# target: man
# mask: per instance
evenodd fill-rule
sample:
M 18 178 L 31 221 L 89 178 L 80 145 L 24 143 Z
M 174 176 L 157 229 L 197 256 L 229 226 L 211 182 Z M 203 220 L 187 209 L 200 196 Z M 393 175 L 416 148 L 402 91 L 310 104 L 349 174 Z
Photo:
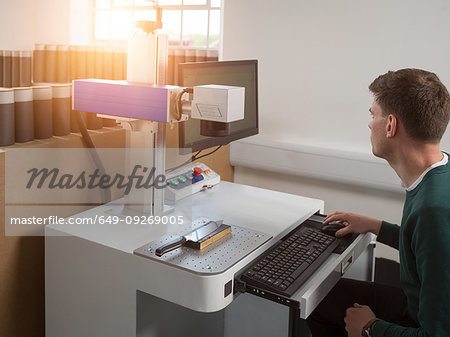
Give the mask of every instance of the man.
M 407 188 L 401 226 L 351 213 L 336 212 L 328 216 L 324 223 L 337 220 L 347 225 L 336 233 L 337 237 L 352 233 L 371 232 L 378 235 L 376 239 L 399 250 L 401 289 L 368 282 L 342 279 L 307 320 L 313 336 L 371 336 L 450 336 L 450 167 L 447 154 L 440 151 L 439 144 L 447 126 L 450 114 L 450 97 L 448 91 L 435 74 L 417 69 L 403 69 L 394 72 L 390 71 L 374 80 L 369 87 L 374 96 L 374 102 L 369 110 L 372 116 L 370 124 L 372 149 L 374 155 L 386 159 Z

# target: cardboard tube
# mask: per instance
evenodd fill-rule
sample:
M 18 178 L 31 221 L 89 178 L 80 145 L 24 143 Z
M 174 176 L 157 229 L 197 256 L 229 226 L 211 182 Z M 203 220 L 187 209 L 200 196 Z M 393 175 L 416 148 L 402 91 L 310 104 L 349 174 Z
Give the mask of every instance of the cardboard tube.
M 0 88 L 0 146 L 6 146 L 14 144 L 15 140 L 15 129 L 14 125 L 15 121 L 14 116 L 14 93 L 13 89 Z
M 43 139 L 52 137 L 53 132 L 52 117 L 52 91 L 51 86 L 33 86 L 33 101 L 34 123 L 34 131 L 36 139 Z
M 40 44 L 36 44 L 35 47 L 33 54 L 33 81 L 36 82 L 43 82 L 45 77 L 45 69 L 44 71 L 45 65 L 44 45 Z
M 71 98 L 72 86 L 69 82 L 68 84 L 58 84 L 52 85 L 52 101 L 53 131 L 53 135 L 58 136 L 63 136 L 69 134 L 71 128 L 70 124 L 71 102 Z
M 21 51 L 19 57 L 20 55 L 20 81 L 19 85 L 22 87 L 27 87 L 31 86 L 32 82 L 32 52 L 30 51 Z
M 33 91 L 31 87 L 18 87 L 14 89 L 14 99 L 15 121 L 15 142 L 23 142 L 32 141 L 34 138 L 34 125 L 33 102 Z

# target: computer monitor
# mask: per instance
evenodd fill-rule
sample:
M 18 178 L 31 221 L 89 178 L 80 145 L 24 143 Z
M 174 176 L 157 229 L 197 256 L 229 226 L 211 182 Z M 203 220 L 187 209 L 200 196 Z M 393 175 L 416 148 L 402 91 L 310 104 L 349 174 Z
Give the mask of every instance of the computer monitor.
M 184 153 L 183 149 L 190 149 L 184 152 L 195 152 L 220 145 L 225 145 L 235 140 L 258 134 L 258 99 L 257 76 L 257 60 L 240 60 L 238 61 L 226 61 L 183 63 L 179 65 L 180 75 L 181 81 L 180 85 L 187 87 L 202 85 L 213 84 L 245 87 L 245 100 L 244 119 L 229 123 L 229 135 L 218 137 L 209 137 L 201 135 L 200 124 L 200 120 L 191 118 L 184 122 L 179 123 L 179 143 L 180 151 Z

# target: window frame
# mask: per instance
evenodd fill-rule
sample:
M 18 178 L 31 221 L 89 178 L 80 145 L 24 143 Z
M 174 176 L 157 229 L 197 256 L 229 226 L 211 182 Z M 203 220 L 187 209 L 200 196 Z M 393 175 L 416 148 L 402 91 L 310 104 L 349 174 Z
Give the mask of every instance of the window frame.
M 136 5 L 135 0 L 131 0 L 132 4 L 127 6 L 114 6 L 114 0 L 109 0 L 109 8 L 96 8 L 96 0 L 90 0 L 90 16 L 91 20 L 90 39 L 91 44 L 105 44 L 124 45 L 127 43 L 127 39 L 113 38 L 111 35 L 111 25 L 109 28 L 109 39 L 100 39 L 95 36 L 96 32 L 95 29 L 96 15 L 97 11 L 113 13 L 114 11 L 125 10 L 131 11 L 132 15 L 131 21 L 134 23 L 135 11 L 155 10 L 156 6 L 162 8 L 163 12 L 170 10 L 177 10 L 181 12 L 180 19 L 181 17 L 180 28 L 180 38 L 177 44 L 170 47 L 173 48 L 188 48 L 193 46 L 185 46 L 183 43 L 183 14 L 185 10 L 207 10 L 207 22 L 206 47 L 194 47 L 192 48 L 220 49 L 210 47 L 210 30 L 211 10 L 219 10 L 221 16 L 220 20 L 222 21 L 222 17 L 223 13 L 222 9 L 224 0 L 220 0 L 220 6 L 216 7 L 211 4 L 212 0 L 205 0 L 207 4 L 195 5 L 185 5 L 183 0 L 181 0 L 181 5 L 158 5 L 158 0 L 154 0 L 154 5 Z M 221 31 L 219 31 L 219 41 L 221 35 Z

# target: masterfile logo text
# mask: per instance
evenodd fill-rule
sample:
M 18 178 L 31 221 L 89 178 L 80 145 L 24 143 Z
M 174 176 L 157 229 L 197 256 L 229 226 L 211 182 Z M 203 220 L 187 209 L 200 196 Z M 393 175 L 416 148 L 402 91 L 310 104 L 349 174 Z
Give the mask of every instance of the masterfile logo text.
M 128 195 L 132 189 L 148 189 L 152 188 L 161 189 L 167 186 L 165 174 L 155 175 L 156 169 L 155 167 L 150 168 L 139 165 L 135 165 L 128 176 L 119 173 L 111 174 L 102 174 L 100 169 L 96 169 L 91 173 L 84 170 L 77 175 L 69 173 L 64 173 L 58 168 L 33 168 L 28 170 L 29 179 L 26 185 L 27 190 L 33 188 L 41 189 L 43 188 L 64 190 L 73 189 L 88 189 L 90 190 L 98 188 L 103 189 L 109 189 L 113 187 L 120 189 L 124 189 L 124 194 Z

